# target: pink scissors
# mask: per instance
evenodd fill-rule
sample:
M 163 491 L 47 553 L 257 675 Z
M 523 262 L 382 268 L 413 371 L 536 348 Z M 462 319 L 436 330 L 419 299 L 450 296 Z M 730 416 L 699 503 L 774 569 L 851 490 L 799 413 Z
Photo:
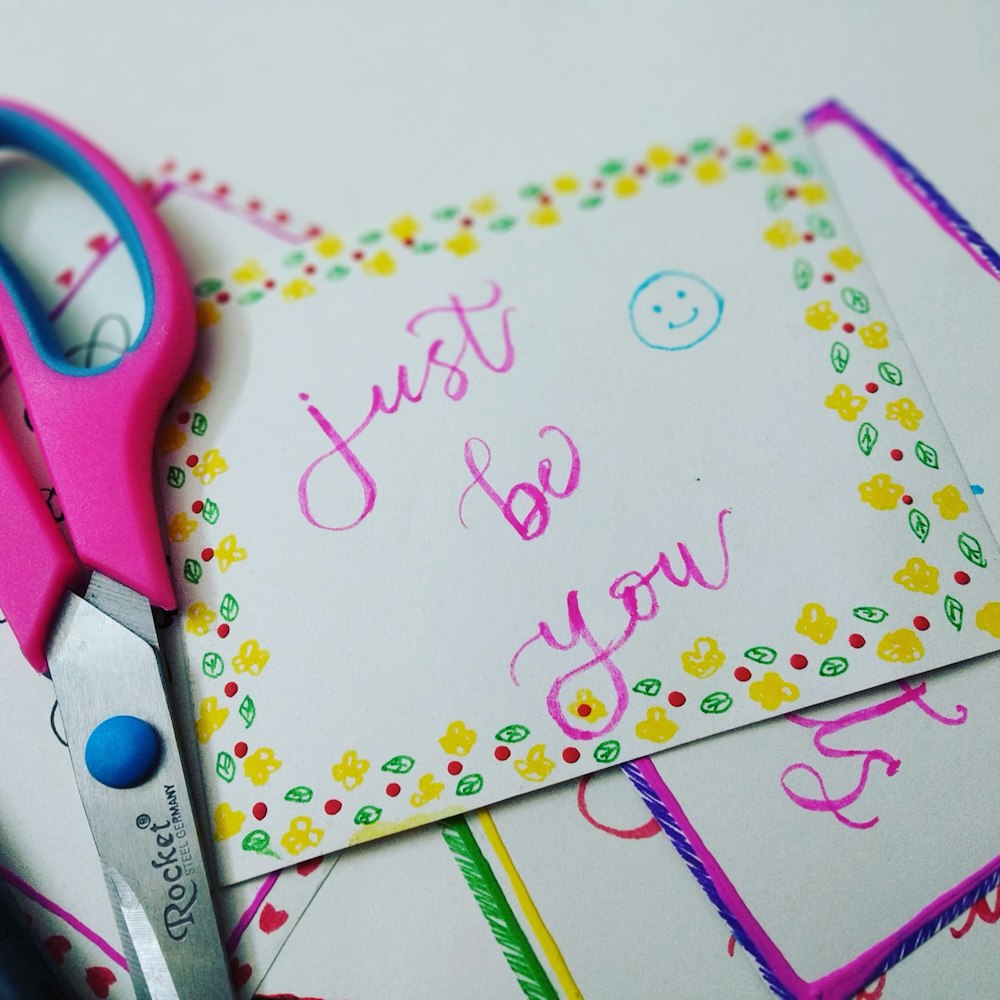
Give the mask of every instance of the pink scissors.
M 232 997 L 193 811 L 164 686 L 164 669 L 150 607 L 175 608 L 175 597 L 163 550 L 152 483 L 152 454 L 155 429 L 191 358 L 195 336 L 194 299 L 180 258 L 161 220 L 132 182 L 109 158 L 67 127 L 28 107 L 0 100 L 0 147 L 21 149 L 53 165 L 75 180 L 109 215 L 130 254 L 144 291 L 145 313 L 141 333 L 119 360 L 99 368 L 83 369 L 69 365 L 40 303 L 10 257 L 0 247 L 0 333 L 69 528 L 72 547 L 64 540 L 4 420 L 0 424 L 0 605 L 27 659 L 38 671 L 49 671 L 54 684 L 80 793 L 99 854 L 138 998 Z

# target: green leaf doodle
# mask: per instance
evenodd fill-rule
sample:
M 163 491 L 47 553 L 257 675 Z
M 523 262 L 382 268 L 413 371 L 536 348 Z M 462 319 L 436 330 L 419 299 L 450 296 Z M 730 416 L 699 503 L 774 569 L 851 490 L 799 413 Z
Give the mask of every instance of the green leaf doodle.
M 792 170 L 800 176 L 806 177 L 811 176 L 813 171 L 811 165 L 805 160 L 798 158 L 794 158 L 790 161 Z
M 517 223 L 517 219 L 512 216 L 501 216 L 488 223 L 488 230 L 495 232 L 506 232 L 513 228 Z
M 458 216 L 462 210 L 457 206 L 447 206 L 433 212 L 432 215 L 434 219 L 441 221 L 448 221 Z M 531 197 L 536 195 L 530 195 L 525 193 L 528 189 L 526 188 L 521 191 L 521 197 Z M 536 187 L 532 189 L 537 193 L 541 193 L 541 189 Z
M 870 302 L 866 294 L 858 289 L 849 286 L 841 289 L 841 299 L 847 307 L 860 314 L 865 314 L 869 312 L 870 308 Z
M 225 666 L 223 657 L 217 652 L 210 651 L 203 654 L 202 665 L 202 669 L 204 674 L 211 678 L 217 678 L 224 672 Z
M 777 656 L 776 652 L 773 648 L 765 646 L 754 646 L 744 651 L 744 657 L 757 663 L 765 665 L 773 663 Z
M 223 288 L 223 281 L 217 278 L 207 278 L 197 283 L 194 289 L 196 296 L 203 297 L 212 295 Z
M 841 675 L 848 669 L 849 665 L 847 659 L 842 656 L 832 656 L 825 659 L 821 664 L 818 672 L 821 677 L 833 677 Z
M 950 595 L 947 595 L 944 600 L 944 611 L 949 621 L 957 630 L 961 630 L 963 622 L 964 609 L 962 603 Z
M 922 543 L 925 542 L 930 533 L 931 523 L 928 517 L 922 512 L 916 508 L 912 508 L 909 513 L 908 517 L 910 528 Z
M 939 469 L 939 464 L 938 453 L 934 447 L 922 441 L 918 440 L 915 446 L 915 454 L 919 461 L 926 466 L 933 469 Z
M 591 194 L 581 199 L 578 206 L 582 209 L 589 210 L 602 206 L 604 200 L 602 196 L 594 194 Z
M 657 182 L 662 185 L 672 185 L 680 181 L 683 175 L 679 171 L 673 170 L 666 170 L 657 175 Z
M 367 246 L 377 244 L 382 238 L 382 233 L 377 230 L 371 230 L 362 234 L 359 238 L 358 242 Z
M 494 736 L 498 741 L 506 743 L 517 743 L 523 741 L 530 734 L 530 730 L 525 726 L 518 724 L 510 724 L 499 730 Z
M 656 678 L 647 678 L 639 681 L 633 686 L 632 690 L 636 693 L 654 697 L 659 693 L 662 685 L 660 680 Z
M 337 281 L 344 279 L 350 274 L 350 268 L 342 264 L 336 264 L 329 268 L 325 273 L 326 278 L 330 280 Z
M 458 783 L 455 789 L 455 795 L 463 797 L 470 796 L 478 793 L 483 788 L 484 780 L 481 774 L 475 773 L 471 773 L 463 777 Z
M 619 757 L 621 750 L 621 744 L 616 740 L 610 739 L 604 741 L 596 747 L 593 754 L 595 761 L 604 764 L 609 764 L 615 761 Z
M 186 480 L 186 475 L 184 470 L 176 466 L 172 466 L 168 468 L 167 477 L 167 482 L 170 487 L 177 489 L 182 488 Z
M 438 248 L 438 244 L 432 241 L 425 241 L 417 244 L 413 247 L 414 252 L 418 254 L 427 254 L 433 252 Z
M 779 143 L 783 143 L 788 141 L 794 137 L 794 129 L 789 127 L 782 127 L 775 130 L 772 134 L 772 141 Z
M 765 200 L 766 204 L 771 211 L 776 212 L 781 211 L 787 200 L 784 186 L 776 183 L 768 186 L 765 192 Z
M 853 609 L 853 615 L 860 620 L 869 623 L 876 624 L 885 620 L 888 616 L 888 612 L 880 607 L 870 606 L 861 606 Z
M 236 301 L 239 306 L 246 306 L 254 304 L 262 300 L 265 296 L 265 292 L 259 289 L 251 289 L 242 294 Z
M 206 417 L 201 412 L 196 412 L 191 419 L 191 429 L 192 433 L 198 436 L 204 436 L 208 428 L 208 422 Z
M 806 224 L 809 230 L 816 236 L 827 239 L 835 237 L 837 234 L 836 228 L 829 219 L 819 213 L 811 213 L 806 216 Z
M 216 502 L 206 497 L 202 511 L 202 516 L 206 523 L 213 525 L 219 520 L 220 508 Z
M 287 267 L 296 267 L 302 264 L 306 259 L 307 255 L 304 250 L 294 250 L 283 258 L 282 264 Z
M 812 264 L 806 258 L 796 258 L 793 264 L 793 282 L 798 289 L 803 290 L 808 289 L 812 281 L 814 272 Z
M 313 790 L 306 786 L 297 786 L 288 790 L 283 797 L 285 801 L 300 803 L 307 803 L 311 801 L 313 797 Z
M 408 773 L 413 769 L 415 762 L 413 758 L 405 755 L 397 755 L 384 763 L 381 767 L 381 771 L 399 774 L 404 774 Z
M 353 822 L 357 825 L 370 825 L 376 823 L 382 815 L 382 809 L 374 805 L 364 805 L 356 814 Z
M 982 548 L 978 539 L 966 532 L 959 533 L 957 541 L 958 547 L 964 557 L 979 568 L 986 568 L 987 562 L 983 554 Z
M 232 622 L 237 618 L 239 611 L 239 605 L 235 597 L 230 593 L 226 593 L 223 597 L 220 603 L 220 614 L 226 622 Z
M 700 705 L 700 709 L 703 713 L 710 714 L 721 714 L 727 711 L 732 707 L 733 699 L 727 692 L 719 691 L 707 695 L 702 701 Z
M 714 140 L 706 138 L 701 138 L 691 143 L 690 148 L 690 152 L 695 155 L 702 155 L 709 152 L 714 148 L 715 144 Z
M 842 373 L 846 368 L 849 362 L 850 356 L 850 350 L 846 345 L 839 341 L 834 341 L 831 347 L 830 356 L 831 364 L 837 373 Z
M 256 716 L 256 709 L 253 700 L 248 694 L 243 699 L 239 707 L 239 713 L 248 729 L 253 723 Z
M 878 431 L 876 427 L 867 421 L 861 424 L 858 430 L 857 439 L 858 445 L 860 449 L 866 456 L 870 456 L 878 438 Z
M 621 174 L 626 168 L 626 163 L 621 160 L 610 160 L 599 166 L 599 171 L 603 176 L 612 177 Z
M 889 362 L 883 361 L 878 366 L 878 371 L 880 376 L 885 382 L 894 386 L 901 386 L 903 383 L 903 375 L 901 369 L 897 366 Z
M 232 781 L 236 773 L 236 765 L 232 756 L 225 751 L 220 751 L 217 756 L 215 769 L 218 776 L 224 781 L 228 783 Z
M 202 576 L 202 566 L 198 560 L 191 558 L 187 558 L 184 563 L 183 570 L 183 575 L 186 580 L 193 584 L 198 584 Z
M 731 163 L 735 170 L 747 170 L 752 168 L 757 164 L 753 156 L 743 155 L 738 157 Z
M 241 845 L 244 850 L 275 857 L 280 857 L 277 853 L 270 849 L 270 835 L 264 830 L 258 829 L 250 832 L 243 840 Z

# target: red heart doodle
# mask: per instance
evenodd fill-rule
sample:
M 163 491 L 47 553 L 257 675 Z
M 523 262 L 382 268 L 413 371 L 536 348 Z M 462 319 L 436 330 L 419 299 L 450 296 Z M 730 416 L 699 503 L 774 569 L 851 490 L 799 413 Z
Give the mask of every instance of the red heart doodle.
M 87 242 L 87 246 L 96 253 L 103 253 L 108 247 L 110 242 L 107 236 L 103 234 L 98 234 L 92 238 Z
M 86 982 L 95 995 L 104 1000 L 108 997 L 110 988 L 117 980 L 115 974 L 107 967 L 95 967 L 86 968 Z
M 322 862 L 322 858 L 316 858 L 300 863 L 296 867 L 297 873 L 301 876 L 307 876 L 313 872 Z
M 248 963 L 240 964 L 237 956 L 232 956 L 230 960 L 230 973 L 234 986 L 238 989 L 245 985 L 252 975 L 252 966 Z
M 272 904 L 267 902 L 260 914 L 259 923 L 260 929 L 266 934 L 272 933 L 284 925 L 287 920 L 289 915 L 286 910 L 277 910 Z
M 66 953 L 70 951 L 72 946 L 68 939 L 61 935 L 51 935 L 44 940 L 44 945 L 55 962 L 61 964 L 64 960 Z

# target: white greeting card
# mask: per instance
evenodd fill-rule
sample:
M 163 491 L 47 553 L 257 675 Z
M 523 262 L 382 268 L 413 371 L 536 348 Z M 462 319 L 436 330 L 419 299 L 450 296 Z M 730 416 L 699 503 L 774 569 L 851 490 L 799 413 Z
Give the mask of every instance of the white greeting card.
M 347 239 L 327 232 L 270 268 L 255 260 L 201 284 L 202 352 L 162 430 L 161 471 L 193 688 L 196 734 L 225 878 L 237 879 L 634 758 L 997 648 L 1000 611 L 994 543 L 903 342 L 805 136 L 792 127 L 713 138 L 523 185 L 510 199 L 487 195 Z

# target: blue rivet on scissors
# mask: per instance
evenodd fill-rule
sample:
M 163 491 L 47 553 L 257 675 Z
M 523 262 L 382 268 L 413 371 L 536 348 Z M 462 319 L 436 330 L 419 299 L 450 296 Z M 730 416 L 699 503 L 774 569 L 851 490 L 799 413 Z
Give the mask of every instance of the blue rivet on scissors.
M 149 723 L 133 716 L 120 715 L 108 718 L 94 728 L 87 742 L 85 750 L 85 763 L 92 777 L 106 786 L 119 789 L 132 788 L 142 784 L 153 774 L 159 763 L 161 752 L 161 739 L 156 729 Z

